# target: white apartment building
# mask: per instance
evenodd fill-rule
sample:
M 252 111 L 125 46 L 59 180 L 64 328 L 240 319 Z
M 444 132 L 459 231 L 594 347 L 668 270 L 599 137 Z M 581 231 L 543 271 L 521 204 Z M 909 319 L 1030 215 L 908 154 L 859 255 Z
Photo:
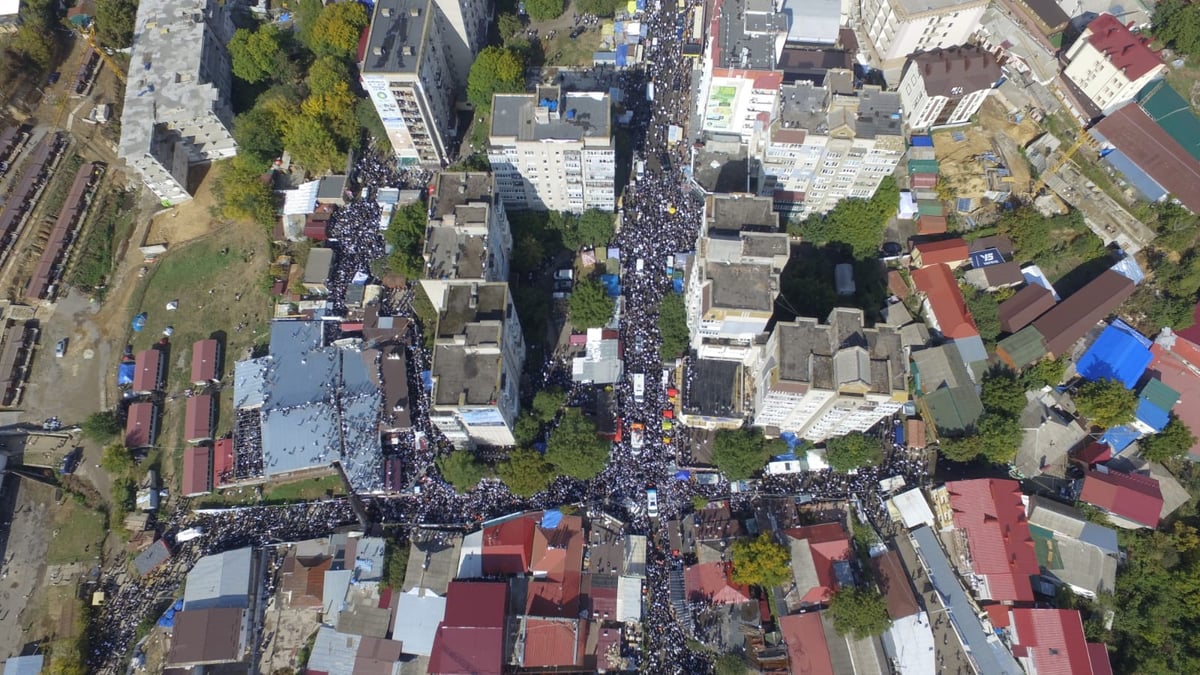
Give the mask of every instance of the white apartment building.
M 1095 110 L 1085 111 L 1086 116 L 1093 117 L 1133 98 L 1146 84 L 1163 75 L 1167 68 L 1159 54 L 1150 48 L 1148 38 L 1134 34 L 1112 14 L 1104 13 L 1092 21 L 1067 51 L 1063 75 L 1081 91 L 1095 106 Z
M 917 132 L 939 127 L 967 124 L 1004 75 L 994 56 L 976 45 L 965 45 L 923 52 L 910 57 L 904 69 L 899 88 L 906 123 L 910 131 Z
M 426 261 L 426 275 L 420 282 L 429 297 L 441 297 L 446 284 L 470 281 L 507 282 L 512 243 L 510 224 L 493 175 L 482 172 L 439 172 L 435 177 L 430 196 L 428 224 L 423 255 Z
M 615 147 L 612 136 L 611 100 L 607 93 L 564 93 L 556 86 L 540 86 L 535 95 L 500 94 L 494 95 L 488 155 L 503 201 L 512 209 L 549 210 L 578 213 L 591 209 L 615 211 Z
M 710 195 L 706 200 L 705 220 L 695 254 L 689 262 L 686 304 L 693 347 L 702 359 L 726 360 L 747 363 L 753 361 L 755 339 L 763 333 L 774 311 L 775 299 L 778 295 L 780 275 L 789 258 L 788 234 L 779 232 L 778 217 L 769 198 L 746 195 Z
M 886 417 L 897 413 L 908 398 L 906 366 L 898 328 L 881 325 L 873 329 L 865 328 L 863 312 L 857 309 L 835 308 L 824 325 L 814 318 L 797 318 L 794 322 L 777 324 L 767 343 L 764 357 L 756 371 L 754 424 L 773 434 L 791 431 L 813 443 L 854 431 L 865 431 Z
M 490 6 L 481 0 L 380 0 L 376 3 L 360 69 L 362 85 L 376 108 L 400 164 L 439 168 L 449 162 L 453 154 L 457 123 L 456 111 L 458 102 L 464 92 L 470 66 L 485 40 Z
M 230 57 L 225 47 L 234 31 L 226 6 L 213 0 L 147 0 L 139 4 L 135 24 L 121 130 L 117 155 L 138 172 L 146 186 L 167 206 L 189 201 L 189 170 L 195 165 L 236 156 L 237 146 L 230 131 L 233 117 L 230 105 Z
M 715 68 L 709 79 L 708 96 L 702 105 L 702 130 L 712 133 L 738 135 L 743 143 L 750 143 L 770 126 L 771 120 L 776 117 L 783 72 L 749 71 Z
M 430 421 L 457 446 L 484 445 L 504 446 L 514 444 L 512 429 L 519 411 L 519 383 L 524 362 L 525 346 L 521 329 L 506 283 L 460 282 L 444 285 L 442 295 L 430 298 L 439 314 L 431 366 L 433 389 L 431 396 Z
M 771 126 L 759 152 L 764 176 L 761 193 L 773 197 L 776 210 L 792 218 L 827 212 L 844 198 L 871 198 L 884 178 L 893 173 L 905 151 L 902 129 L 900 96 L 893 92 L 885 92 L 874 86 L 865 87 L 853 96 L 835 94 L 806 80 L 780 89 L 780 114 Z
M 966 43 L 979 26 L 990 0 L 855 0 L 868 45 L 884 69 L 899 67 L 911 53 Z

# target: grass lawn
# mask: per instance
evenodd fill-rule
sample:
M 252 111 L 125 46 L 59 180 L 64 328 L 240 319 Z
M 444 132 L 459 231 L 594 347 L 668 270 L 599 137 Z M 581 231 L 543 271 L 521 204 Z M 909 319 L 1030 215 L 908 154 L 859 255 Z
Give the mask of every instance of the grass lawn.
M 170 251 L 153 267 L 130 308 L 130 318 L 140 312 L 147 312 L 147 326 L 142 332 L 130 334 L 134 352 L 151 347 L 162 338 L 164 327 L 171 326 L 174 331 L 166 348 L 167 361 L 165 390 L 168 394 L 158 443 L 173 466 L 163 468 L 163 477 L 172 475 L 175 462 L 184 446 L 182 425 L 185 407 L 183 391 L 190 387 L 191 349 L 194 341 L 214 337 L 222 344 L 223 383 L 231 385 L 234 362 L 247 356 L 251 347 L 267 340 L 267 324 L 272 312 L 271 301 L 263 282 L 270 256 L 270 247 L 262 230 L 255 226 L 233 225 Z M 232 427 L 232 386 L 226 386 L 218 392 L 219 407 L 215 432 L 220 436 Z M 172 301 L 178 301 L 178 310 L 169 311 L 165 308 Z
M 330 494 L 340 496 L 345 494 L 345 485 L 337 474 L 324 476 L 268 485 L 264 486 L 261 501 L 257 495 L 257 490 L 248 487 L 239 489 L 229 490 L 221 494 L 213 494 L 199 499 L 192 505 L 196 508 L 218 508 L 224 506 L 242 506 L 258 504 L 279 504 L 311 501 L 324 498 Z
M 1166 78 L 1167 82 L 1186 100 L 1190 103 L 1195 112 L 1198 108 L 1197 103 L 1200 99 L 1200 88 L 1196 88 L 1200 81 L 1200 64 L 1194 60 L 1179 68 L 1168 67 Z
M 590 67 L 593 63 L 593 54 L 599 49 L 602 39 L 600 31 L 589 30 L 572 40 L 569 35 L 570 31 L 565 29 L 559 31 L 553 40 L 544 43 L 543 48 L 545 66 L 559 66 Z
M 54 536 L 51 537 L 47 551 L 47 564 L 66 564 L 90 560 L 99 554 L 100 544 L 105 534 L 105 518 L 103 514 L 77 503 L 68 497 L 55 511 L 52 525 Z

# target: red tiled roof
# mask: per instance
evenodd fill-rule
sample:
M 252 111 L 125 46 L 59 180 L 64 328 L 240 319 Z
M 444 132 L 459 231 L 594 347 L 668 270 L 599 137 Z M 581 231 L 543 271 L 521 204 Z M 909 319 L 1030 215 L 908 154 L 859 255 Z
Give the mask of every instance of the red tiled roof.
M 1112 458 L 1112 447 L 1107 443 L 1097 441 L 1090 444 L 1079 451 L 1076 458 L 1080 461 L 1089 464 L 1105 463 Z
M 807 541 L 811 557 L 811 563 L 816 573 L 819 585 L 810 589 L 797 589 L 803 596 L 802 603 L 822 603 L 828 601 L 838 586 L 834 568 L 835 561 L 849 560 L 852 556 L 850 542 L 842 526 L 836 523 L 825 523 L 817 525 L 787 529 L 784 533 L 792 539 Z M 792 564 L 806 564 L 807 561 L 792 560 Z
M 969 257 L 969 251 L 966 243 L 961 237 L 918 244 L 914 248 L 914 253 L 919 254 L 921 267 L 924 267 L 941 263 L 950 264 L 966 261 Z
M 927 441 L 927 429 L 924 421 L 917 418 L 913 418 L 906 421 L 906 444 L 909 449 L 925 449 Z
M 1150 528 L 1157 528 L 1163 504 L 1163 497 L 1157 480 L 1150 477 L 1113 471 L 1105 472 L 1091 470 L 1086 475 L 1080 496 L 1081 500 L 1121 517 Z
M 446 609 L 443 620 L 438 627 L 430 657 L 428 672 L 432 674 L 498 674 L 502 672 L 505 634 L 505 615 L 508 601 L 507 584 L 500 582 L 475 582 L 451 581 L 448 587 Z
M 219 344 L 216 339 L 207 339 L 195 342 L 192 349 L 191 374 L 191 382 L 196 383 L 210 382 L 219 379 L 217 371 L 217 363 Z
M 716 604 L 738 604 L 749 600 L 749 588 L 744 585 L 735 585 L 731 578 L 731 567 L 729 563 L 714 562 L 693 565 L 684 569 L 684 585 L 688 599 L 704 600 Z
M 834 675 L 834 670 L 820 615 L 816 611 L 802 614 L 779 617 L 779 627 L 788 651 L 790 671 L 793 675 Z
M 1194 459 L 1200 459 L 1200 350 L 1192 342 L 1177 335 L 1174 343 L 1169 349 L 1157 343 L 1150 346 L 1153 357 L 1146 374 L 1155 376 L 1173 389 L 1181 393 L 1180 399 L 1174 407 L 1173 411 L 1198 440 L 1189 451 L 1189 456 Z
M 585 622 L 578 620 L 527 618 L 525 624 L 524 648 L 521 665 L 526 668 L 549 667 L 574 667 L 582 665 L 585 649 L 587 633 Z
M 187 400 L 185 411 L 185 440 L 189 442 L 198 442 L 210 439 L 213 433 L 214 398 L 210 395 L 191 396 Z
M 1141 169 L 1192 211 L 1200 213 L 1200 192 L 1193 187 L 1200 183 L 1200 162 L 1176 141 L 1135 103 L 1128 103 L 1102 119 L 1095 127 L 1097 133 L 1119 150 Z
M 135 392 L 148 392 L 158 390 L 161 384 L 160 379 L 162 353 L 156 349 L 147 349 L 137 354 L 135 358 L 135 371 L 131 389 Z
M 1034 670 L 1040 675 L 1090 675 L 1097 671 L 1092 662 L 1091 650 L 1086 640 L 1079 611 L 1074 610 L 1022 608 L 1011 608 L 1012 651 L 1016 657 L 1030 659 Z M 1097 659 L 1103 658 L 1102 664 L 1108 665 L 1107 651 L 1102 656 L 1097 652 Z
M 873 570 L 885 597 L 889 616 L 894 620 L 917 614 L 921 610 L 910 585 L 910 578 L 901 563 L 898 553 L 890 550 L 881 555 L 871 559 L 871 566 Z
M 953 339 L 973 337 L 979 334 L 961 291 L 949 267 L 944 264 L 937 264 L 912 271 L 912 276 L 915 287 L 925 294 L 943 336 Z
M 212 449 L 207 446 L 195 446 L 184 449 L 183 462 L 182 495 L 186 497 L 208 493 L 211 489 L 211 473 Z
M 532 556 L 533 534 L 538 514 L 525 514 L 483 529 L 482 567 L 485 576 L 526 574 L 529 570 Z
M 966 532 L 974 571 L 988 581 L 989 599 L 1000 601 L 1034 601 L 1030 577 L 1041 573 L 1033 542 L 1026 519 L 1019 483 L 1013 480 L 991 479 L 961 480 L 946 483 L 956 527 Z
M 232 471 L 234 466 L 233 445 L 232 438 L 219 439 L 214 443 L 212 468 L 213 472 L 212 484 L 214 488 L 232 482 Z
M 1106 55 L 1111 64 L 1119 70 L 1131 81 L 1135 81 L 1163 63 L 1160 56 L 1148 46 L 1148 40 L 1131 32 L 1121 21 L 1111 14 L 1102 13 L 1089 24 L 1086 30 L 1088 42 L 1098 51 Z
M 1002 604 L 989 604 L 984 608 L 990 621 L 994 628 L 1007 628 L 1010 624 L 1010 613 L 1009 615 L 1010 606 Z
M 564 516 L 554 529 L 535 527 L 532 533 L 532 544 L 529 568 L 538 578 L 530 583 L 527 596 L 527 614 L 542 616 L 572 618 L 578 616 L 584 542 L 582 517 L 578 516 Z
M 125 446 L 131 449 L 144 448 L 154 444 L 155 438 L 154 420 L 155 416 L 155 404 L 151 402 L 137 402 L 129 406 L 125 431 Z

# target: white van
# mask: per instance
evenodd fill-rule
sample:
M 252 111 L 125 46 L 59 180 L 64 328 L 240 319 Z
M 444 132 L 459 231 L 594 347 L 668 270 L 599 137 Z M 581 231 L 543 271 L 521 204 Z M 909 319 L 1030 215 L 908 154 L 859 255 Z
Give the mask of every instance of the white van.
M 651 486 L 646 489 L 647 502 L 647 515 L 651 518 L 657 518 L 659 514 L 659 509 L 657 497 L 657 489 L 653 486 Z

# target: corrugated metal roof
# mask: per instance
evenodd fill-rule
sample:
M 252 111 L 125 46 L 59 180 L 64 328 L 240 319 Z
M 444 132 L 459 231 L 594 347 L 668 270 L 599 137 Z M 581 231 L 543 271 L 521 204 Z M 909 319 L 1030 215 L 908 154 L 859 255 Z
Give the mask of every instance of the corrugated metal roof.
M 1200 120 L 1194 112 L 1188 102 L 1163 78 L 1146 84 L 1134 97 L 1144 112 L 1152 119 L 1169 135 L 1196 159 L 1200 161 Z
M 783 616 L 777 621 L 788 651 L 790 671 L 795 675 L 835 675 L 828 644 L 825 637 L 819 612 L 810 612 L 804 614 Z
M 911 277 L 916 288 L 925 294 L 937 324 L 937 328 L 946 338 L 964 338 L 978 335 L 978 331 L 967 307 L 961 291 L 949 267 L 944 264 L 934 264 L 912 271 Z M 967 252 L 964 243 L 962 250 L 964 260 Z
M 188 397 L 185 409 L 185 422 L 184 437 L 187 442 L 198 442 L 211 439 L 213 432 L 213 420 L 215 408 L 215 402 L 212 396 L 207 394 Z
M 253 548 L 247 547 L 200 558 L 187 575 L 184 596 L 184 609 L 191 610 L 224 607 L 244 608 L 248 606 L 248 597 L 252 568 Z
M 1044 358 L 1047 353 L 1045 342 L 1041 334 L 1035 326 L 1030 325 L 1011 335 L 1001 340 L 997 345 L 997 354 L 1011 366 L 1018 369 L 1024 368 Z
M 1092 470 L 1087 473 L 1079 499 L 1128 520 L 1152 528 L 1157 528 L 1163 506 L 1163 497 L 1157 480 L 1152 478 L 1135 474 L 1126 474 L 1113 471 L 1103 472 Z
M 1007 300 L 1001 303 L 998 308 L 998 313 L 1001 329 L 1006 332 L 1013 333 L 1025 327 L 1039 316 L 1054 307 L 1055 303 L 1053 296 L 1047 289 L 1037 284 L 1028 284 Z
M 1012 620 L 1010 629 L 1013 636 L 1013 655 L 1026 657 L 1032 660 L 1033 669 L 1040 675 L 1076 675 L 1082 673 L 1094 673 L 1080 614 L 1077 610 L 1023 608 L 1012 608 L 1011 612 Z
M 965 532 L 968 540 L 974 572 L 987 578 L 990 599 L 1001 601 L 1034 601 L 1030 577 L 1037 575 L 1040 571 L 1021 496 L 1020 484 L 1012 480 L 989 479 L 946 482 L 956 526 Z
M 208 446 L 202 445 L 190 447 L 184 450 L 181 494 L 186 497 L 205 494 L 211 491 L 211 477 L 212 449 Z
M 1174 139 L 1135 103 L 1129 103 L 1102 119 L 1094 128 L 1094 133 L 1118 149 L 1138 167 L 1194 212 L 1200 212 L 1200 192 L 1192 188 L 1200 182 L 1200 161 Z
M 219 379 L 218 366 L 217 362 L 219 349 L 219 342 L 215 339 L 199 340 L 193 344 L 191 367 L 191 382 L 206 382 Z

